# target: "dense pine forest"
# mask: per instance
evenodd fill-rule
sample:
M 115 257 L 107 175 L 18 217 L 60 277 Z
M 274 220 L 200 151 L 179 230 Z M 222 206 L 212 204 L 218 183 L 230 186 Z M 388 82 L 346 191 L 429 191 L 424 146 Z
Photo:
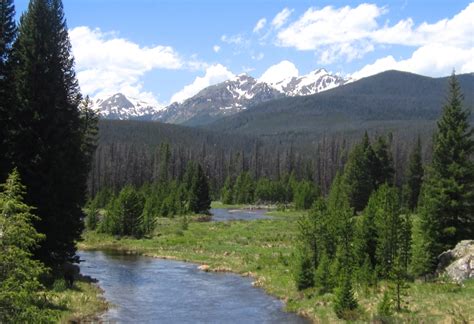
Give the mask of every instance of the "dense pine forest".
M 74 288 L 74 280 L 79 278 L 77 242 L 95 235 L 112 241 L 111 245 L 145 243 L 150 251 L 157 246 L 164 220 L 180 227 L 170 240 L 178 250 L 190 242 L 185 235 L 191 224 L 211 221 L 211 203 L 218 201 L 225 206 L 258 206 L 273 209 L 287 217 L 296 213 L 296 235 L 289 240 L 281 227 L 280 239 L 288 239 L 291 253 L 275 252 L 270 259 L 291 273 L 291 290 L 303 299 L 322 298 L 313 307 L 330 307 L 337 319 L 391 322 L 394 314 L 409 313 L 412 306 L 407 302 L 411 285 L 431 282 L 444 283 L 438 264 L 440 255 L 462 241 L 474 238 L 474 136 L 472 113 L 474 79 L 471 74 L 434 79 L 399 72 L 389 71 L 318 95 L 269 101 L 201 128 L 142 121 L 100 120 L 89 98 L 80 94 L 62 0 L 32 0 L 17 25 L 13 0 L 0 1 L 0 152 L 0 323 L 47 323 L 60 321 L 67 302 L 59 304 L 57 294 Z M 367 315 L 361 291 L 367 295 L 380 293 L 374 314 Z M 238 233 L 239 246 L 225 255 L 241 254 L 241 247 L 253 244 L 244 234 Z M 264 268 L 263 253 L 250 261 L 247 255 L 240 257 L 239 262 L 260 262 L 254 271 Z M 386 78 L 396 81 L 398 92 L 384 86 Z M 204 241 L 192 247 L 202 255 Z M 276 239 L 265 243 L 266 249 L 276 246 Z M 220 226 L 204 228 L 210 233 Z

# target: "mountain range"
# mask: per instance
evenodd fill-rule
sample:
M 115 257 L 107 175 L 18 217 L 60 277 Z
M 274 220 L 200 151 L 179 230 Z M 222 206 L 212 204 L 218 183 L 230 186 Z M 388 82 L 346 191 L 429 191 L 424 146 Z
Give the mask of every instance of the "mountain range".
M 343 85 L 352 81 L 329 73 L 323 69 L 318 69 L 304 76 L 288 78 L 274 82 L 264 82 L 246 74 L 240 74 L 231 79 L 218 84 L 207 87 L 203 89 L 195 95 L 179 103 L 175 102 L 165 107 L 152 105 L 140 99 L 127 97 L 121 93 L 115 94 L 108 98 L 94 100 L 94 107 L 102 118 L 107 119 L 132 120 L 150 120 L 192 126 L 201 126 L 209 124 L 223 117 L 233 115 L 256 105 L 272 100 L 285 97 L 304 96 L 311 95 Z

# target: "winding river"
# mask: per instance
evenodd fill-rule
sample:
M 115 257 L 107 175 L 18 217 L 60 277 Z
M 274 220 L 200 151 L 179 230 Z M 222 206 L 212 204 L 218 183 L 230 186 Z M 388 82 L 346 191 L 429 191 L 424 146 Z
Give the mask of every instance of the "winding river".
M 128 255 L 98 251 L 82 251 L 79 256 L 85 261 L 81 263 L 81 272 L 99 280 L 99 284 L 105 292 L 105 298 L 113 305 L 108 312 L 102 315 L 101 320 L 108 323 L 269 323 L 308 323 L 305 319 L 291 313 L 285 313 L 282 309 L 282 302 L 265 294 L 262 290 L 252 287 L 251 279 L 228 273 L 211 273 L 200 271 L 195 264 L 133 255 Z
M 251 221 L 249 220 L 266 219 L 271 219 L 271 216 L 266 215 L 267 211 L 266 209 L 232 209 L 214 208 L 210 210 L 212 216 L 211 220 L 221 222 L 221 221 L 244 220 Z

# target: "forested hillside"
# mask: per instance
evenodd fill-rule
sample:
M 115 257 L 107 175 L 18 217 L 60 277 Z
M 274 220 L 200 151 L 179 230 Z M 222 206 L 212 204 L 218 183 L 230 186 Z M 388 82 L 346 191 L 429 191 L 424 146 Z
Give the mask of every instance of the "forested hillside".
M 403 128 L 403 134 L 432 130 L 433 122 L 439 116 L 446 92 L 447 78 L 432 78 L 404 72 L 394 71 L 388 71 L 321 93 L 304 97 L 285 98 L 263 103 L 237 115 L 224 118 L 210 125 L 210 129 L 231 133 L 252 134 L 289 140 L 294 139 L 305 141 L 317 138 L 324 134 L 345 133 L 351 132 L 359 134 L 366 130 L 379 131 L 385 131 L 390 130 L 394 132 Z M 474 102 L 474 74 L 458 75 L 459 81 L 465 95 L 465 107 L 472 107 Z

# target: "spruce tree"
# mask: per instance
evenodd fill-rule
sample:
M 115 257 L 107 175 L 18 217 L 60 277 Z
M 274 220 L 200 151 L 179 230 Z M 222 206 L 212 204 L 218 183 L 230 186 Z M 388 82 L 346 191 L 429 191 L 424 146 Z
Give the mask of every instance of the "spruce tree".
M 374 181 L 374 187 L 376 188 L 385 183 L 391 184 L 393 183 L 395 170 L 394 170 L 392 154 L 388 143 L 381 135 L 377 140 L 375 144 L 373 149 L 375 157 L 373 160 L 373 166 L 372 170 Z
M 45 236 L 37 233 L 32 224 L 35 217 L 32 213 L 33 208 L 24 203 L 25 188 L 21 183 L 19 174 L 15 169 L 8 177 L 5 183 L 1 185 L 0 198 L 0 323 L 48 323 L 54 321 L 52 311 L 45 309 L 48 301 L 45 295 L 39 278 L 46 273 L 46 268 L 39 261 L 33 260 L 31 252 Z
M 344 271 L 337 290 L 336 289 L 336 293 L 333 307 L 336 314 L 338 318 L 348 320 L 352 320 L 356 319 L 357 315 L 356 311 L 358 307 L 358 303 L 354 296 L 351 280 L 350 274 L 346 271 Z
M 350 206 L 354 208 L 356 212 L 361 211 L 364 209 L 373 190 L 374 190 L 375 184 L 373 172 L 375 160 L 376 158 L 370 143 L 367 132 L 365 134 L 361 143 L 357 144 L 350 154 L 349 159 L 344 170 L 344 179 L 347 187 Z
M 193 178 L 192 183 L 190 194 L 190 209 L 192 212 L 197 214 L 200 213 L 208 214 L 210 209 L 211 201 L 209 190 L 209 186 L 207 178 L 201 166 L 198 164 Z
M 419 211 L 419 220 L 416 224 L 414 243 L 412 268 L 418 276 L 433 271 L 436 265 L 436 258 L 442 251 L 452 248 L 460 240 L 472 238 L 474 234 L 474 163 L 472 159 L 474 148 L 473 130 L 468 121 L 469 111 L 463 109 L 461 89 L 454 73 L 449 80 L 449 92 L 447 101 L 443 108 L 442 115 L 437 124 L 437 130 L 434 136 L 432 165 L 428 170 L 427 178 L 422 188 Z
M 314 266 L 312 262 L 311 253 L 306 248 L 302 248 L 299 256 L 298 269 L 297 267 L 295 282 L 296 280 L 296 286 L 299 291 L 312 287 L 314 287 L 315 282 L 314 281 Z
M 67 260 L 77 261 L 75 242 L 80 236 L 83 228 L 83 214 L 81 208 L 85 202 L 88 159 L 82 148 L 83 133 L 79 110 L 80 98 L 79 88 L 73 67 L 74 64 L 61 0 L 32 0 L 20 21 L 18 36 L 14 49 L 15 64 L 13 71 L 17 101 L 12 117 L 15 121 L 15 133 L 11 135 L 12 148 L 11 153 L 13 162 L 18 168 L 27 187 L 26 201 L 37 208 L 36 213 L 40 218 L 35 224 L 37 231 L 46 235 L 46 239 L 42 241 L 35 255 L 48 265 L 58 266 Z
M 14 41 L 16 36 L 15 11 L 13 0 L 5 0 L 0 2 L 0 90 L 0 126 L 0 152 L 0 181 L 4 180 L 10 170 L 9 151 L 9 133 L 14 130 L 10 121 L 11 117 L 9 113 L 14 106 L 14 90 L 12 86 L 13 80 L 11 71 L 12 65 L 11 53 Z
M 232 180 L 230 176 L 227 176 L 223 187 L 221 191 L 221 200 L 223 204 L 232 204 L 233 202 L 233 191 Z
M 417 206 L 422 183 L 424 174 L 421 151 L 422 149 L 421 140 L 419 136 L 417 142 L 413 150 L 410 155 L 409 159 L 409 163 L 406 178 L 406 184 L 404 188 L 405 204 L 409 209 L 413 211 Z

